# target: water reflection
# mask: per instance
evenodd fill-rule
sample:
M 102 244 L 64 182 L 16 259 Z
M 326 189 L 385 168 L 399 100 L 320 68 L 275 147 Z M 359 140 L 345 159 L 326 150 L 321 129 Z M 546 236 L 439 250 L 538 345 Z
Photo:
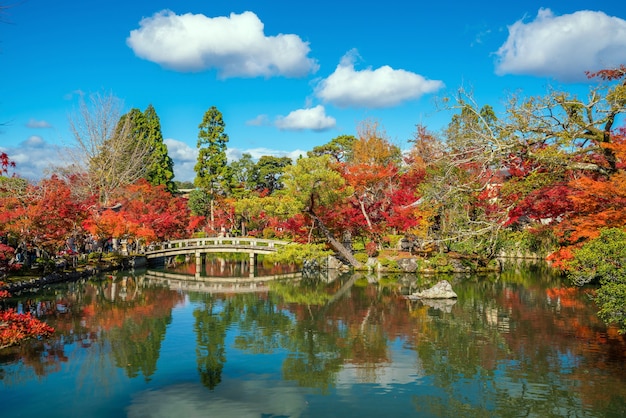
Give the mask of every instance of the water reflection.
M 73 283 L 15 297 L 7 302 L 33 310 L 58 330 L 52 339 L 0 352 L 0 402 L 11 411 L 31 415 L 41 410 L 54 417 L 55 401 L 44 392 L 79 399 L 75 408 L 89 410 L 91 416 L 157 416 L 213 414 L 220 416 L 311 416 L 420 414 L 424 416 L 622 416 L 626 411 L 626 341 L 611 328 L 607 329 L 594 314 L 595 308 L 583 290 L 569 287 L 541 266 L 514 266 L 499 275 L 448 277 L 459 299 L 450 301 L 409 301 L 402 295 L 433 283 L 437 279 L 366 274 L 266 281 L 246 293 L 229 287 L 210 291 L 171 285 L 171 281 L 148 274 L 114 276 Z M 16 400 L 28 393 L 35 400 L 31 405 L 18 404 Z M 58 378 L 79 383 L 65 386 L 54 385 Z

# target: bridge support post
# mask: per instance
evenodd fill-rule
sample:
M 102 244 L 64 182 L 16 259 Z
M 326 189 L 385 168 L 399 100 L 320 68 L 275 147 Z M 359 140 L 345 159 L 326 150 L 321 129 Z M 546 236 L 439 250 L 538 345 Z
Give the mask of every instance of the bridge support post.
M 256 254 L 252 252 L 249 255 L 249 277 L 252 278 L 255 276 L 256 256 Z
M 198 277 L 201 272 L 202 268 L 202 259 L 200 251 L 195 251 L 195 273 Z

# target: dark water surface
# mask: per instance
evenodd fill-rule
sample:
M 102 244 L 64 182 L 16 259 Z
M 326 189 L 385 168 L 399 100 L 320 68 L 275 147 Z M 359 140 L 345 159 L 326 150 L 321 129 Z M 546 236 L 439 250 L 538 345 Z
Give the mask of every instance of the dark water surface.
M 402 296 L 419 286 L 415 276 L 383 276 L 360 274 L 335 277 L 212 284 L 208 286 L 141 273 L 114 276 L 71 283 L 12 298 L 7 302 L 24 310 L 31 310 L 57 329 L 53 339 L 18 348 L 0 351 L 0 417 L 328 417 L 626 417 L 626 341 L 613 329 L 608 329 L 595 317 L 595 308 L 586 291 L 568 286 L 543 268 L 528 266 L 509 269 L 499 275 L 450 279 L 459 296 L 457 302 L 410 302 Z

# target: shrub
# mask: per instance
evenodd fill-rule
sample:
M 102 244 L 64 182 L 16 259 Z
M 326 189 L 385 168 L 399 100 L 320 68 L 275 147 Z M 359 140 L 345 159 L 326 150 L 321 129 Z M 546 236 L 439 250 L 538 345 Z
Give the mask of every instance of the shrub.
M 400 240 L 405 236 L 402 235 L 386 235 L 384 239 L 385 242 L 389 248 L 398 248 L 398 244 Z
M 599 237 L 588 242 L 574 252 L 574 258 L 567 263 L 569 279 L 578 286 L 597 282 L 601 285 L 596 294 L 595 300 L 599 307 L 598 316 L 607 323 L 615 323 L 619 328 L 621 333 L 626 332 L 626 231 L 620 228 L 602 229 Z
M 369 257 L 376 257 L 378 254 L 378 248 L 376 242 L 372 241 L 369 241 L 365 246 L 365 251 Z

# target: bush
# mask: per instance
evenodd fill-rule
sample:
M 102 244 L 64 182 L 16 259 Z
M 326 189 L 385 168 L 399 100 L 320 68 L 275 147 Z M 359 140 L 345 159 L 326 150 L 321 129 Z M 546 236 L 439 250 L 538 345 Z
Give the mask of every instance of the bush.
M 356 260 L 363 264 L 366 264 L 369 258 L 367 254 L 360 252 L 359 253 L 355 253 L 354 256 Z
M 380 258 L 379 261 L 380 265 L 387 271 L 391 271 L 392 272 L 397 271 L 401 271 L 401 270 L 396 260 L 385 258 Z
M 370 257 L 376 257 L 378 254 L 378 248 L 376 242 L 372 241 L 369 241 L 365 246 L 365 250 L 366 254 Z
M 384 239 L 385 242 L 389 248 L 394 248 L 392 249 L 398 248 L 398 244 L 400 240 L 405 236 L 402 235 L 387 235 Z
M 544 227 L 536 227 L 538 228 L 527 229 L 516 231 L 507 230 L 502 232 L 499 237 L 499 241 L 498 245 L 499 249 L 509 252 L 533 253 L 544 256 L 554 251 L 557 245 L 557 240 L 554 235 L 552 229 Z
M 282 247 L 279 247 L 277 252 L 264 256 L 269 262 L 286 263 L 294 263 L 300 265 L 306 260 L 311 261 L 321 259 L 333 254 L 332 250 L 328 250 L 325 244 L 302 244 L 292 243 Z
M 579 249 L 574 251 L 574 259 L 567 263 L 568 274 L 573 283 L 580 286 L 589 283 L 598 282 L 602 284 L 613 282 L 626 282 L 626 231 L 620 228 L 602 229 L 599 237 L 588 242 Z
M 597 292 L 595 300 L 600 309 L 598 313 L 599 317 L 609 324 L 616 324 L 622 333 L 626 332 L 626 231 L 620 228 L 602 229 L 599 237 L 588 242 L 574 252 L 574 258 L 567 263 L 568 275 L 571 281 L 579 286 L 589 283 L 599 283 L 600 287 Z

